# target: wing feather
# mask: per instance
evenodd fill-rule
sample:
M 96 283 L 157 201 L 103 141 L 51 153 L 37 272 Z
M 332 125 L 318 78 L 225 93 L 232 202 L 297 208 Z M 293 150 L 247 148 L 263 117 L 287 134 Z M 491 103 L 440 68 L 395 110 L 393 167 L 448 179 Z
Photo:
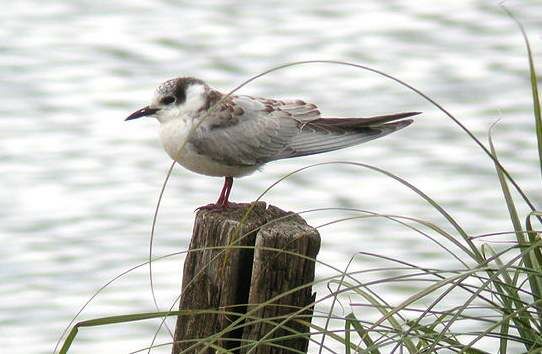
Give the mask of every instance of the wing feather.
M 215 109 L 194 133 L 189 142 L 196 151 L 219 162 L 235 166 L 256 166 L 270 161 L 331 151 L 352 146 L 384 136 L 409 125 L 413 120 L 399 120 L 419 113 L 412 112 L 365 118 L 322 118 L 316 105 L 299 100 L 275 100 L 245 96 L 232 96 Z
M 345 148 L 357 145 L 382 137 L 405 127 L 412 123 L 412 120 L 404 120 L 396 122 L 389 123 L 373 127 L 351 128 L 344 128 L 340 122 L 340 128 L 335 127 L 333 122 L 331 125 L 332 129 L 325 131 L 319 127 L 317 130 L 303 130 L 289 145 L 289 150 L 287 154 L 276 156 L 276 159 L 288 158 L 316 154 Z
M 281 152 L 288 143 L 298 132 L 298 122 L 291 118 L 291 114 L 275 109 L 271 104 L 271 100 L 257 99 L 247 96 L 233 96 L 230 101 L 225 102 L 216 110 L 216 114 L 212 113 L 194 133 L 189 142 L 199 153 L 208 156 L 217 161 L 231 165 L 242 166 L 254 166 L 270 161 L 272 157 Z M 222 106 L 230 106 L 233 108 L 226 108 Z

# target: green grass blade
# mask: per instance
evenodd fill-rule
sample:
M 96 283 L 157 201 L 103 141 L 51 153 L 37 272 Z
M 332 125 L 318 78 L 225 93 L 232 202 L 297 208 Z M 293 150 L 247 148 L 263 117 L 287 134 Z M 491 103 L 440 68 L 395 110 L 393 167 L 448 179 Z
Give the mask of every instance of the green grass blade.
M 346 316 L 346 322 L 350 324 L 356 331 L 365 344 L 366 344 L 367 348 L 373 348 L 368 351 L 369 354 L 380 354 L 380 352 L 376 347 L 375 349 L 375 344 L 374 342 L 369 335 L 368 331 L 364 329 L 360 322 L 357 319 L 353 313 L 350 313 L 350 314 Z
M 532 250 L 529 254 L 529 260 L 530 264 L 525 263 L 526 267 L 530 268 L 531 270 L 528 275 L 532 293 L 535 301 L 542 299 L 542 248 L 540 245 L 540 234 L 534 231 L 532 226 L 531 219 L 531 214 L 542 214 L 537 212 L 532 212 L 526 219 L 526 227 L 529 245 L 533 246 Z M 542 307 L 538 306 L 536 308 L 538 315 L 538 322 L 539 326 L 542 326 Z
M 540 98 L 538 88 L 537 76 L 535 67 L 534 62 L 533 55 L 528 37 L 524 27 L 520 21 L 507 9 L 503 7 L 505 12 L 511 17 L 518 26 L 521 32 L 527 51 L 530 75 L 530 79 L 533 102 L 534 113 L 536 134 L 538 143 L 538 147 L 540 166 L 541 172 L 542 174 L 542 115 L 541 111 Z
M 507 352 L 508 341 L 507 337 L 509 332 L 510 324 L 509 326 L 510 320 L 506 318 L 502 321 L 500 332 L 501 336 L 501 338 L 499 342 L 499 353 L 502 354 L 506 354 Z
M 333 331 L 330 331 L 316 324 L 312 323 L 312 321 L 309 322 L 305 321 L 297 321 L 300 323 L 314 330 L 317 332 L 311 331 L 311 334 L 316 333 L 316 334 L 320 333 L 324 333 L 329 337 L 342 344 L 347 345 L 356 352 L 361 352 L 362 349 L 360 348 L 356 345 L 350 342 L 348 342 L 342 337 Z
M 67 354 L 69 349 L 75 338 L 80 327 L 91 327 L 114 324 L 138 321 L 149 319 L 167 317 L 171 316 L 190 315 L 217 313 L 223 314 L 226 313 L 235 315 L 239 315 L 238 313 L 228 312 L 210 309 L 208 310 L 187 310 L 165 311 L 157 312 L 139 313 L 104 317 L 78 322 L 69 333 L 58 354 Z
M 439 333 L 432 328 L 428 326 L 421 325 L 414 321 L 408 321 L 408 324 L 413 326 L 414 329 L 421 332 L 425 335 L 425 340 L 430 339 L 435 339 L 439 337 Z M 454 338 L 447 336 L 441 336 L 440 340 L 450 345 L 456 349 L 461 349 L 465 347 L 465 346 Z M 467 348 L 464 352 L 468 354 L 488 354 L 490 353 L 474 348 Z
M 75 338 L 78 332 L 78 328 L 77 325 L 72 328 L 64 342 L 59 352 L 59 354 L 67 354 L 69 349 Z
M 523 308 L 524 305 L 518 291 L 517 285 L 507 272 L 502 272 L 503 282 L 496 281 L 501 277 L 497 277 L 493 283 L 493 285 L 497 290 L 496 294 L 502 295 L 500 297 L 503 304 L 503 317 L 511 313 L 516 309 Z M 528 337 L 527 329 L 529 326 L 529 322 L 534 320 L 528 312 L 521 313 L 524 318 L 519 317 L 513 317 L 512 320 L 516 324 L 516 328 L 522 337 Z M 490 245 L 484 244 L 482 248 L 484 250 L 491 255 L 491 258 L 501 270 L 507 268 L 499 256 Z M 522 271 L 516 270 L 516 274 Z M 513 278 L 517 281 L 517 277 Z
M 479 287 L 478 293 L 491 284 L 494 284 L 498 277 L 504 273 L 517 262 L 523 259 L 525 255 L 534 247 L 538 245 L 531 245 L 529 248 L 521 250 L 520 254 L 516 255 L 501 267 L 498 267 L 492 271 L 490 278 L 483 282 Z M 523 330 L 521 337 L 527 342 L 539 344 L 537 343 L 541 341 L 539 332 L 538 332 L 527 323 Z M 474 300 L 474 296 L 471 296 L 465 303 L 460 310 L 456 312 L 450 322 L 446 325 L 441 334 L 446 331 L 455 320 L 469 305 Z M 524 310 L 533 306 L 533 304 L 529 304 L 527 307 L 521 306 L 510 314 L 509 314 L 503 319 L 518 317 L 518 314 L 523 313 L 530 314 Z M 468 344 L 466 348 L 471 348 L 475 343 L 483 337 L 483 334 L 480 334 Z M 497 323 L 491 326 L 485 331 L 483 333 L 487 334 L 500 325 L 500 321 L 497 321 Z M 526 349 L 530 349 L 529 344 L 525 343 Z M 435 345 L 430 349 L 433 350 Z
M 531 221 L 531 216 L 534 214 L 542 215 L 542 212 L 533 212 L 528 215 L 526 222 L 526 227 L 528 238 L 530 244 L 534 244 L 540 241 L 541 239 L 540 233 L 534 231 Z M 534 258 L 533 261 L 533 271 L 540 273 L 542 273 L 542 247 L 537 247 L 533 249 Z
M 399 333 L 403 330 L 400 322 L 395 318 L 396 316 L 400 317 L 402 315 L 400 313 L 396 313 L 393 315 L 388 316 L 390 309 L 393 307 L 382 301 L 375 296 L 373 296 L 370 292 L 355 286 L 347 282 L 342 282 L 347 286 L 351 288 L 353 292 L 354 292 L 365 299 L 376 309 L 384 316 L 387 316 L 387 320 L 394 330 Z M 416 348 L 413 342 L 409 338 L 405 338 L 404 341 L 406 348 L 412 353 L 416 353 Z
M 349 343 L 351 343 L 351 339 L 350 332 L 351 322 L 347 319 L 345 322 L 345 344 L 344 342 L 345 348 L 345 354 L 351 354 L 351 349 Z
M 522 28 L 522 33 L 525 41 L 528 53 L 530 73 L 530 79 L 533 99 L 533 103 L 535 122 L 536 132 L 538 144 L 539 159 L 540 163 L 541 172 L 542 174 L 542 118 L 540 102 L 538 87 L 537 76 L 534 64 L 533 56 L 527 36 Z
M 196 311 L 174 311 L 170 312 L 161 312 L 141 313 L 124 315 L 112 316 L 83 321 L 76 324 L 69 333 L 62 346 L 58 354 L 67 354 L 69 349 L 75 338 L 78 332 L 78 328 L 83 327 L 91 327 L 103 325 L 113 324 L 137 321 L 155 318 L 160 318 L 164 316 L 170 316 L 191 313 Z
M 506 178 L 503 173 L 501 167 L 497 164 L 495 164 L 499 180 L 513 226 L 516 233 L 516 237 L 519 245 L 527 246 L 528 242 L 521 224 L 514 202 L 507 184 Z M 535 247 L 529 252 L 525 254 L 523 261 L 527 268 L 535 269 L 539 272 L 541 271 L 540 266 L 542 258 L 539 247 Z M 542 280 L 531 272 L 528 276 L 530 285 L 535 301 L 539 299 L 542 291 Z M 491 126 L 488 136 L 490 148 L 495 160 L 498 161 L 498 159 L 494 145 L 491 132 L 494 126 Z M 504 277 L 505 282 L 511 285 L 505 288 L 509 294 L 516 284 L 505 272 Z M 526 223 L 526 227 L 528 231 L 527 235 L 532 238 L 531 243 L 534 243 L 533 233 L 532 226 L 529 216 Z M 542 309 L 536 307 L 540 317 L 542 314 Z M 517 297 L 518 295 L 516 291 L 513 295 Z M 500 261 L 497 257 L 496 261 L 499 263 Z M 505 307 L 507 303 L 505 299 Z M 540 139 L 539 144 L 542 142 Z M 516 280 L 518 277 L 514 277 Z
M 497 163 L 498 159 L 495 148 L 493 143 L 492 134 L 492 130 L 495 125 L 492 125 L 489 130 L 488 137 L 491 154 L 494 156 L 495 166 L 500 184 L 501 188 L 509 213 L 510 217 L 513 227 L 516 232 L 516 236 L 519 242 L 524 242 L 525 237 L 521 226 L 521 222 L 516 209 L 514 201 L 509 189 L 507 181 L 500 164 Z
M 484 331 L 480 332 L 465 348 L 471 348 L 473 344 L 491 332 L 495 328 L 501 325 L 505 321 L 509 321 L 510 319 L 519 315 L 519 313 L 524 312 L 529 308 L 539 306 L 542 300 L 538 300 L 540 301 L 534 302 L 514 311 L 506 316 L 503 320 L 497 322 L 489 327 Z M 528 352 L 530 353 L 532 349 L 542 349 L 542 341 L 540 335 L 529 338 L 523 338 L 532 344 L 526 344 Z M 529 349 L 529 345 L 531 346 Z

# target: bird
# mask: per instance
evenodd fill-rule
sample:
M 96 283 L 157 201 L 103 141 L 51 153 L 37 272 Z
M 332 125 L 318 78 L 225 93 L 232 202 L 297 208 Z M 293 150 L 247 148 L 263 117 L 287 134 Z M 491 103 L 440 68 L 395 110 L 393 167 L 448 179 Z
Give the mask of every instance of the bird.
M 179 164 L 191 171 L 208 176 L 224 177 L 224 185 L 217 201 L 197 209 L 221 210 L 234 205 L 229 200 L 234 178 L 249 175 L 271 161 L 322 153 L 350 147 L 390 134 L 411 124 L 413 119 L 404 119 L 422 112 L 406 112 L 362 118 L 324 118 L 316 105 L 299 99 L 287 99 L 283 100 L 243 95 L 227 95 L 213 88 L 202 80 L 192 77 L 178 77 L 161 83 L 155 91 L 150 104 L 130 114 L 125 121 L 146 117 L 154 117 L 159 121 L 161 144 L 169 156 Z

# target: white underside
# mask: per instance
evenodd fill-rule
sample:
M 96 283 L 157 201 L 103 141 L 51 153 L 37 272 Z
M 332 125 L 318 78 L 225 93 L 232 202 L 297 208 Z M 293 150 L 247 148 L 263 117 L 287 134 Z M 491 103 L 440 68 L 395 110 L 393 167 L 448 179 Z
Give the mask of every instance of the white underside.
M 193 149 L 190 143 L 186 143 L 190 128 L 189 124 L 186 120 L 177 119 L 160 124 L 160 139 L 163 147 L 171 158 L 187 169 L 194 172 L 205 175 L 219 177 L 239 177 L 251 174 L 258 169 L 256 166 L 233 166 L 220 163 L 207 156 L 199 154 Z

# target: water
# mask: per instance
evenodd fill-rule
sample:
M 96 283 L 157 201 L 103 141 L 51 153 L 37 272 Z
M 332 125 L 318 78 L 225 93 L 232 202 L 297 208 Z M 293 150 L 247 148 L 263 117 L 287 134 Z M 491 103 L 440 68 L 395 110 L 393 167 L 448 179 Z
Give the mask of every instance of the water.
M 513 22 L 491 1 L 434 2 L 430 1 L 270 1 L 264 2 L 208 1 L 131 1 L 99 2 L 82 0 L 44 3 L 32 0 L 4 3 L 0 18 L 0 114 L 0 222 L 0 336 L 4 353 L 51 353 L 58 336 L 82 304 L 107 280 L 147 259 L 151 221 L 159 191 L 170 161 L 159 145 L 156 121 L 123 122 L 124 116 L 148 102 L 157 83 L 179 75 L 197 76 L 225 92 L 258 72 L 289 61 L 309 59 L 337 59 L 370 65 L 400 77 L 433 97 L 461 119 L 483 141 L 491 122 L 502 119 L 495 133 L 500 156 L 535 202 L 541 201 L 524 45 Z M 369 73 L 345 67 L 316 64 L 282 70 L 250 84 L 241 92 L 264 96 L 300 98 L 317 103 L 326 116 L 357 116 L 412 110 L 425 112 L 412 127 L 374 143 L 342 151 L 269 164 L 263 172 L 237 181 L 232 194 L 233 201 L 252 201 L 281 175 L 314 162 L 341 160 L 354 161 L 378 166 L 402 176 L 441 203 L 472 234 L 511 229 L 491 162 L 449 119 L 418 96 L 392 82 Z M 384 176 L 352 165 L 327 166 L 307 170 L 280 184 L 263 199 L 270 203 L 292 211 L 323 207 L 348 207 L 419 217 L 447 225 L 430 206 L 406 188 Z M 374 252 L 434 266 L 457 267 L 456 261 L 422 237 L 383 220 L 357 220 L 322 228 L 321 260 L 342 268 L 356 251 Z M 222 182 L 177 168 L 168 186 L 159 217 L 154 252 L 157 256 L 183 250 L 188 244 L 194 208 L 216 199 Z M 114 283 L 86 309 L 80 319 L 153 310 L 145 266 Z M 72 352 L 127 353 L 149 345 L 158 322 L 146 322 L 81 330 Z M 161 306 L 167 308 L 179 290 L 181 257 L 176 256 L 155 264 L 157 295 Z M 540 57 L 542 3 L 534 0 L 508 3 L 530 32 L 536 56 Z M 350 214 L 336 210 L 305 215 L 312 226 Z M 384 290 L 390 299 L 400 301 L 410 289 Z M 361 269 L 380 265 L 377 261 L 359 257 L 355 265 Z M 157 342 L 169 340 L 162 331 Z M 321 266 L 319 277 L 329 273 Z

